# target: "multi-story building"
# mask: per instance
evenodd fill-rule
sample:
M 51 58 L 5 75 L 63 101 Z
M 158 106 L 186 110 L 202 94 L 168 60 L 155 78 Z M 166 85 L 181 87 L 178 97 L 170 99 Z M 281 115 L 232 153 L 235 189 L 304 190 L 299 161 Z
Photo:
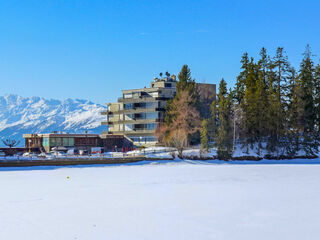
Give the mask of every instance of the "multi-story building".
M 119 98 L 117 103 L 108 103 L 108 110 L 101 113 L 107 116 L 107 121 L 101 123 L 108 126 L 108 134 L 122 134 L 128 137 L 137 145 L 154 145 L 158 142 L 155 136 L 155 131 L 158 123 L 164 120 L 164 113 L 166 102 L 171 99 L 176 95 L 176 82 L 174 74 L 173 76 L 160 79 L 156 78 L 151 84 L 150 88 L 146 88 L 127 90 L 122 90 L 122 97 Z
M 118 102 L 114 103 L 107 103 L 108 109 L 101 114 L 106 115 L 106 121 L 101 123 L 108 126 L 108 134 L 123 134 L 132 140 L 135 145 L 156 145 L 158 141 L 155 135 L 155 131 L 159 122 L 165 121 L 164 120 L 165 107 L 168 100 L 173 99 L 176 94 L 176 78 L 173 74 L 172 76 L 159 79 L 155 77 L 149 88 L 145 88 L 128 90 L 122 90 L 122 97 L 118 98 Z M 203 107 L 203 111 L 208 111 L 208 102 L 212 102 L 216 92 L 216 84 L 198 84 L 199 93 L 205 104 Z

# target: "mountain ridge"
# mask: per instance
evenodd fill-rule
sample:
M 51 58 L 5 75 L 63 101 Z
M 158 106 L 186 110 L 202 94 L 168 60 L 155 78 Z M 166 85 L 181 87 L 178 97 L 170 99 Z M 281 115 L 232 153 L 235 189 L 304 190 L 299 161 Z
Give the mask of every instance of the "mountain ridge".
M 102 105 L 94 103 L 88 100 L 80 99 L 73 99 L 69 98 L 62 100 L 52 99 L 48 99 L 41 97 L 34 96 L 30 97 L 24 97 L 13 94 L 7 94 L 0 97 L 0 139 L 5 139 L 9 138 L 21 141 L 20 142 L 19 146 L 23 146 L 23 139 L 21 135 L 31 133 L 49 133 L 55 131 L 59 131 L 71 133 L 82 133 L 86 131 L 89 133 L 100 133 L 107 128 L 100 123 L 106 118 L 99 113 L 107 108 Z M 0 146 L 4 146 L 1 140 L 0 142 Z

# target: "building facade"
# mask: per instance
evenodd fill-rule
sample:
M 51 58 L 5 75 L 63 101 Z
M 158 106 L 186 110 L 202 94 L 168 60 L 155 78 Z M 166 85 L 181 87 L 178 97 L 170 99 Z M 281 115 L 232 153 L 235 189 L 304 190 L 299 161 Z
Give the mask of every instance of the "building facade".
M 108 126 L 108 134 L 121 134 L 126 136 L 132 140 L 135 145 L 154 145 L 158 142 L 155 136 L 155 131 L 158 123 L 164 120 L 164 114 L 166 102 L 171 99 L 176 95 L 176 82 L 174 74 L 173 76 L 160 79 L 156 78 L 151 84 L 149 88 L 145 88 L 128 90 L 122 90 L 122 97 L 119 98 L 117 103 L 109 103 L 107 111 L 101 113 L 106 116 L 106 122 L 101 123 Z
M 136 146 L 154 146 L 159 142 L 154 134 L 159 123 L 164 121 L 165 115 L 165 108 L 167 101 L 173 99 L 176 94 L 176 78 L 173 74 L 172 76 L 159 79 L 155 78 L 151 83 L 149 88 L 145 88 L 128 90 L 122 90 L 122 97 L 120 97 L 116 103 L 107 103 L 108 109 L 101 114 L 106 115 L 106 121 L 101 123 L 108 126 L 108 134 L 119 134 L 124 135 L 131 139 Z M 216 90 L 216 84 L 198 84 L 199 93 L 202 99 L 208 98 L 208 102 L 212 101 L 215 96 Z M 203 111 L 205 112 L 209 111 L 207 106 L 203 106 Z
M 56 133 L 50 133 L 46 134 L 24 134 L 23 136 L 25 139 L 25 148 L 39 148 L 40 151 L 50 152 L 53 149 L 67 149 L 74 148 L 90 151 L 91 147 L 96 147 L 101 145 L 100 138 L 98 134 L 78 134 Z
M 25 139 L 25 148 L 28 150 L 44 152 L 49 152 L 52 150 L 60 150 L 65 151 L 69 149 L 85 150 L 89 153 L 91 153 L 91 148 L 96 147 L 102 147 L 104 152 L 111 151 L 122 151 L 124 148 L 129 149 L 133 147 L 132 141 L 123 135 L 93 134 L 79 134 L 57 133 L 50 133 L 48 134 L 24 134 L 23 136 Z

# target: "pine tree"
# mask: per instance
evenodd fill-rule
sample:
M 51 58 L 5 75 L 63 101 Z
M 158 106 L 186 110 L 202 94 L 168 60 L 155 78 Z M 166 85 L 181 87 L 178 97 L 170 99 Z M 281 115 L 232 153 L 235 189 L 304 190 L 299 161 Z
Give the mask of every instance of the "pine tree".
M 178 94 L 181 91 L 188 89 L 189 85 L 189 84 L 193 82 L 193 79 L 191 77 L 191 72 L 189 67 L 187 66 L 189 65 L 183 65 L 178 76 L 179 81 L 177 82 L 176 87 Z
M 287 95 L 289 103 L 288 104 L 288 108 L 286 114 L 287 121 L 286 130 L 286 153 L 290 156 L 294 156 L 300 149 L 300 136 L 299 132 L 303 111 L 301 102 L 301 98 L 302 94 L 297 75 L 296 71 L 293 67 L 290 69 L 290 73 L 288 89 L 288 95 Z
M 252 57 L 248 66 L 248 72 L 247 77 L 245 80 L 245 92 L 241 103 L 241 107 L 243 112 L 243 125 L 242 123 L 243 132 L 242 139 L 244 139 L 243 146 L 245 146 L 248 152 L 249 145 L 252 149 L 257 140 L 257 133 L 259 125 L 258 122 L 258 113 L 259 115 L 258 109 L 259 109 L 258 105 L 257 82 L 259 78 L 259 74 L 258 67 L 254 62 Z
M 258 77 L 256 83 L 256 88 L 257 110 L 257 141 L 258 153 L 260 156 L 260 152 L 263 147 L 262 143 L 263 143 L 265 139 L 268 135 L 267 121 L 268 117 L 268 108 L 270 107 L 269 102 L 269 95 L 268 97 L 269 91 L 268 85 L 269 83 L 269 72 L 271 61 L 270 63 L 270 58 L 267 54 L 267 50 L 263 47 L 260 52 L 260 58 L 258 62 L 257 67 Z
M 189 65 L 183 65 L 180 72 L 178 76 L 178 81 L 176 84 L 177 96 L 176 94 L 175 99 L 179 98 L 180 92 L 182 92 L 186 90 L 189 91 L 190 87 L 190 83 L 191 84 L 194 82 L 191 77 L 191 72 L 189 67 L 187 66 Z M 167 101 L 165 109 L 165 121 L 166 125 L 170 125 L 175 118 L 177 116 L 172 115 L 173 113 L 177 113 L 177 111 L 176 107 L 173 103 L 174 99 Z
M 227 91 L 227 85 L 223 78 L 219 85 L 219 90 L 218 99 L 215 101 L 216 105 L 216 110 L 218 117 L 218 124 L 217 135 L 215 141 L 215 145 L 217 149 L 218 159 L 230 159 L 232 155 L 232 144 L 231 125 L 230 121 L 231 117 L 231 95 Z
M 192 79 L 191 75 L 191 71 L 188 65 L 183 65 L 183 66 L 179 74 L 178 73 L 178 78 L 179 80 L 176 85 L 177 93 L 178 96 L 180 92 L 184 90 L 187 90 L 192 98 L 193 100 L 193 105 L 198 108 L 199 103 L 199 99 L 200 97 L 198 92 L 197 85 L 194 79 Z
M 267 148 L 270 152 L 277 152 L 277 155 L 279 155 L 279 149 L 284 149 L 284 139 L 287 120 L 286 117 L 286 112 L 288 108 L 288 81 L 289 77 L 290 65 L 287 57 L 283 48 L 278 47 L 275 56 L 272 61 L 270 66 L 269 85 L 269 101 L 270 105 L 268 113 L 269 129 L 269 134 Z
M 201 126 L 201 152 L 208 152 L 209 148 L 209 144 L 207 128 L 207 121 L 205 120 L 203 120 Z
M 267 91 L 268 89 L 269 81 L 268 74 L 268 70 L 270 67 L 271 61 L 269 55 L 267 54 L 267 50 L 263 47 L 260 51 L 260 58 L 258 62 L 258 64 L 260 68 L 260 72 L 261 78 L 265 87 L 265 89 L 263 90 Z
M 317 140 L 317 144 L 319 145 L 320 139 L 320 64 L 318 64 L 315 69 L 315 75 L 314 79 L 315 83 L 314 84 L 315 88 L 315 92 L 314 99 L 315 104 L 316 122 L 316 126 L 315 133 L 317 133 L 317 137 L 316 135 Z
M 241 67 L 242 71 L 237 78 L 235 93 L 235 95 L 234 95 L 237 102 L 239 105 L 242 101 L 245 93 L 245 82 L 247 78 L 248 74 L 248 69 L 249 61 L 248 54 L 249 53 L 245 52 L 242 57 L 241 62 L 242 66 Z
M 211 144 L 214 140 L 216 136 L 217 132 L 217 123 L 218 119 L 217 112 L 217 108 L 216 103 L 217 105 L 217 100 L 215 100 L 211 103 L 210 110 L 210 117 L 207 121 L 207 125 L 208 139 Z
M 313 96 L 315 92 L 315 69 L 313 61 L 311 57 L 311 50 L 308 44 L 304 53 L 304 57 L 300 65 L 300 70 L 299 79 L 301 86 L 303 94 L 302 99 L 304 113 L 303 116 L 303 127 L 302 131 L 303 137 L 303 147 L 304 151 L 308 154 L 314 154 L 317 150 L 317 144 L 315 140 L 315 135 L 316 117 L 315 110 L 316 112 L 315 104 Z

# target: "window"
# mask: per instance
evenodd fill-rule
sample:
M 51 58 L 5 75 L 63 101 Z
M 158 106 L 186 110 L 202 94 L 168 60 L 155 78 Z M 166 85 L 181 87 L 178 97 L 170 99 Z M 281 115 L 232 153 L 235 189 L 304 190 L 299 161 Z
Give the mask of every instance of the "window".
M 69 139 L 67 138 L 63 138 L 63 146 L 69 146 Z
M 154 102 L 148 102 L 144 105 L 146 105 L 146 108 L 155 108 L 156 107 L 156 103 Z
M 63 146 L 67 146 L 66 147 L 70 146 L 74 146 L 74 139 L 72 138 L 63 138 Z
M 62 138 L 56 138 L 56 146 L 62 146 Z
M 48 147 L 49 145 L 49 138 L 43 138 L 43 145 L 44 147 Z
M 56 139 L 55 138 L 51 138 L 50 141 L 50 146 L 56 146 Z
M 132 98 L 132 93 L 126 93 L 128 94 L 124 94 L 123 97 L 123 98 L 127 99 L 125 98 Z
M 127 110 L 133 109 L 133 104 L 131 103 L 127 104 L 124 104 L 124 109 Z
M 146 114 L 146 119 L 157 119 L 158 117 L 158 113 L 156 112 L 151 112 Z
M 172 84 L 170 83 L 165 83 L 165 87 L 167 88 L 171 88 L 172 86 Z
M 133 126 L 132 124 L 126 124 L 125 127 L 125 131 L 132 131 L 133 129 L 132 130 Z
M 150 92 L 149 94 L 153 97 L 158 97 L 158 92 Z
M 149 130 L 154 130 L 156 128 L 156 124 L 152 123 L 153 124 L 146 124 L 146 129 Z

